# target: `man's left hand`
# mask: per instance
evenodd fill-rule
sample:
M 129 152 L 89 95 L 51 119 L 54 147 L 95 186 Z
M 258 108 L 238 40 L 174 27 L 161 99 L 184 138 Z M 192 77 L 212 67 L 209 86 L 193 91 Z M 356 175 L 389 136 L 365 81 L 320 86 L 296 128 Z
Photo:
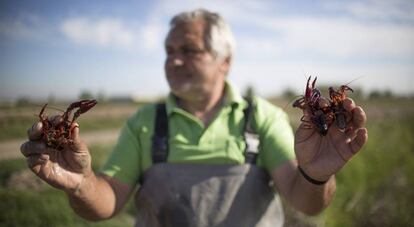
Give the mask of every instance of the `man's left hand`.
M 368 137 L 368 133 L 365 127 L 366 119 L 366 114 L 360 106 L 356 106 L 352 99 L 346 98 L 343 102 L 343 106 L 351 118 L 347 125 L 347 130 L 343 133 L 334 122 L 330 127 L 326 135 L 323 136 L 317 132 L 316 127 L 310 120 L 311 113 L 305 109 L 303 121 L 297 130 L 295 136 L 295 149 L 296 155 L 299 165 L 306 174 L 312 178 L 319 181 L 325 181 L 340 170 L 362 147 L 366 142 Z

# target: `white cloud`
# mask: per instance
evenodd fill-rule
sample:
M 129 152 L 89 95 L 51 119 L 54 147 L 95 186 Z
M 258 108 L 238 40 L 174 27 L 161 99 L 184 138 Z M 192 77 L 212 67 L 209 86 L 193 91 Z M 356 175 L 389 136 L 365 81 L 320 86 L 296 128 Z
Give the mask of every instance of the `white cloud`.
M 161 51 L 164 45 L 163 44 L 167 29 L 165 25 L 162 25 L 162 22 L 157 20 L 151 20 L 145 24 L 140 29 L 140 33 L 139 31 L 141 42 L 142 40 L 141 45 L 144 50 L 149 51 Z
M 121 20 L 112 18 L 107 18 L 96 20 L 92 20 L 85 17 L 77 17 L 75 18 L 70 18 L 64 21 L 61 26 L 61 30 L 68 38 L 77 43 L 85 44 L 89 44 L 103 46 L 110 46 L 129 47 L 134 44 L 134 32 L 125 26 Z
M 324 2 L 323 6 L 330 10 L 340 10 L 349 14 L 357 18 L 363 19 L 382 20 L 389 21 L 410 22 L 414 22 L 414 1 L 406 0 L 367 0 L 365 1 L 330 1 Z
M 405 57 L 414 56 L 414 27 L 405 25 L 385 24 L 372 24 L 364 23 L 348 19 L 337 18 L 300 18 L 283 18 L 273 19 L 273 22 L 268 23 L 268 27 L 281 34 L 281 42 L 287 51 L 292 50 L 325 54 L 334 57 L 350 57 L 354 56 L 365 57 Z
M 163 42 L 166 30 L 166 26 L 159 20 L 148 19 L 147 21 L 129 21 L 129 23 L 125 23 L 124 20 L 113 18 L 107 18 L 91 19 L 87 17 L 75 17 L 66 19 L 61 25 L 61 30 L 66 37 L 74 42 L 79 44 L 97 46 L 101 47 L 120 48 L 136 51 L 149 53 L 160 52 L 163 47 Z
M 253 4 L 249 2 L 221 1 L 219 5 L 216 1 L 192 1 L 184 4 L 180 1 L 161 1 L 151 14 L 153 18 L 167 18 L 179 12 L 203 7 L 218 12 L 236 28 L 237 54 L 261 55 L 280 57 L 284 55 L 294 56 L 308 53 L 314 56 L 324 56 L 333 59 L 354 58 L 377 58 L 381 59 L 400 58 L 414 58 L 414 26 L 409 23 L 399 23 L 394 20 L 409 20 L 414 22 L 414 2 L 402 0 L 369 0 L 365 1 L 322 1 L 322 10 L 332 14 L 304 15 L 281 12 L 280 4 L 285 4 L 266 1 L 258 1 Z M 256 30 L 261 30 L 261 34 L 257 34 Z M 369 17 L 373 20 L 363 20 Z M 243 27 L 244 31 L 239 28 Z

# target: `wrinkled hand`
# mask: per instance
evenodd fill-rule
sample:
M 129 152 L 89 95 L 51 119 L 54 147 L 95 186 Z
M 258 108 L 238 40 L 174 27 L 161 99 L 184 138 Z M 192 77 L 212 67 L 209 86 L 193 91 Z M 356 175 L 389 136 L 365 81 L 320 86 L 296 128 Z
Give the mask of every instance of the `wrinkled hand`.
M 73 143 L 69 144 L 62 150 L 57 150 L 46 146 L 46 144 L 41 140 L 42 128 L 42 123 L 38 122 L 31 127 L 28 131 L 28 136 L 29 140 L 21 145 L 21 152 L 26 158 L 28 166 L 35 174 L 48 183 L 53 186 L 68 192 L 76 190 L 82 182 L 84 178 L 88 176 L 92 173 L 91 164 L 91 156 L 85 143 L 79 138 L 79 129 L 77 126 L 73 128 L 72 135 Z
M 341 132 L 334 122 L 329 129 L 327 135 L 323 136 L 318 133 L 314 127 L 309 127 L 310 122 L 302 122 L 295 134 L 295 150 L 298 161 L 299 164 L 306 174 L 315 179 L 320 181 L 324 181 L 330 178 L 330 176 L 336 173 L 360 150 L 367 140 L 368 136 L 367 129 L 365 128 L 366 118 L 365 113 L 361 107 L 355 105 L 352 99 L 347 98 L 343 103 L 343 107 L 350 114 L 350 121 L 348 124 L 349 129 L 345 132 Z M 304 110 L 304 121 L 309 121 L 309 114 L 308 110 Z

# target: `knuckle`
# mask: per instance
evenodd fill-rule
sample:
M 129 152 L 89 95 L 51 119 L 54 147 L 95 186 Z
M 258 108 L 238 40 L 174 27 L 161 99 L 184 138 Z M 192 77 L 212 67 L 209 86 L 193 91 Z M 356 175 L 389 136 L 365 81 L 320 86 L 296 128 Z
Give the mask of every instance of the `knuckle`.
M 43 126 L 42 122 L 38 121 L 40 122 L 35 123 L 35 126 L 34 124 L 35 128 L 34 126 L 35 130 L 37 131 L 41 131 Z
M 26 149 L 27 146 L 27 142 L 26 142 L 22 144 L 21 143 L 20 149 L 21 153 L 25 154 L 26 152 L 27 147 Z
M 33 124 L 32 127 L 27 130 L 27 135 L 30 141 L 31 140 L 36 140 L 40 139 L 40 138 L 42 134 L 42 128 L 43 126 L 41 122 L 37 122 Z

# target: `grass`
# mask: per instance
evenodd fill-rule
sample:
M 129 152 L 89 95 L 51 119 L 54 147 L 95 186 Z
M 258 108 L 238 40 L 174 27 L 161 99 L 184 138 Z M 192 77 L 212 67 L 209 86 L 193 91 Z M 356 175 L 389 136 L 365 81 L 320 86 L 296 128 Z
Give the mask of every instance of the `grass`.
M 92 131 L 106 129 L 120 129 L 127 118 L 140 107 L 136 104 L 100 104 L 91 111 L 80 116 L 77 121 L 82 126 L 82 132 Z M 32 126 L 35 122 L 39 121 L 38 114 L 41 108 L 40 104 L 39 106 L 28 106 L 9 108 L 0 108 L 0 142 L 15 139 L 25 138 L 27 129 Z M 62 113 L 53 109 L 49 109 L 45 112 L 45 116 L 60 114 Z M 66 105 L 59 104 L 57 109 L 64 109 Z
M 7 181 L 11 176 L 12 174 L 21 170 L 26 169 L 26 163 L 24 159 L 16 159 L 12 160 L 0 161 L 0 186 L 3 187 L 5 186 Z
M 25 138 L 26 136 L 27 129 L 33 125 L 38 119 L 37 117 L 23 116 L 16 116 L 18 117 L 10 116 L 0 118 L 0 141 L 6 141 L 12 139 L 16 139 Z M 78 122 L 82 128 L 82 132 L 86 132 L 107 129 L 120 129 L 124 123 L 127 117 L 113 117 L 109 118 L 102 116 L 104 117 L 100 117 L 85 119 L 80 118 Z
M 1 226 L 30 226 L 34 227 L 49 226 L 61 227 L 72 226 L 93 226 L 100 227 L 123 226 L 133 226 L 133 217 L 125 212 L 110 220 L 98 222 L 89 222 L 77 216 L 71 209 L 63 192 L 53 189 L 49 189 L 40 192 L 28 190 L 18 191 L 4 189 L 0 189 L 0 210 L 2 211 L 0 214 L 0 222 Z
M 414 222 L 414 192 L 412 189 L 414 185 L 414 115 L 412 114 L 400 119 L 390 119 L 387 121 L 368 123 L 369 138 L 368 142 L 360 152 L 337 176 L 337 190 L 336 195 L 331 205 L 321 216 L 326 222 L 326 226 L 409 226 Z
M 89 222 L 77 216 L 70 207 L 65 194 L 62 192 L 51 187 L 46 184 L 42 184 L 42 187 L 35 189 L 27 188 L 23 189 L 19 188 L 15 188 L 7 183 L 13 174 L 28 170 L 24 159 L 17 159 L 13 160 L 6 160 L 0 161 L 0 226 L 8 226 L 12 227 L 23 226 L 31 226 L 35 227 L 46 226 L 54 226 L 58 227 L 75 226 L 105 227 L 122 226 L 132 226 L 134 221 L 133 218 L 134 210 L 132 199 L 126 206 L 121 213 L 109 220 L 97 222 Z M 90 147 L 93 162 L 92 167 L 96 172 L 102 166 L 107 156 L 112 149 L 112 145 L 96 145 Z M 27 179 L 23 179 L 20 181 L 30 181 L 36 179 L 34 175 Z M 30 183 L 25 184 L 30 186 Z
M 8 117 L 4 117 L 0 118 L 0 141 L 5 141 L 11 139 L 22 138 L 26 136 L 26 132 L 29 127 L 36 121 L 36 117 L 26 116 L 6 116 Z

